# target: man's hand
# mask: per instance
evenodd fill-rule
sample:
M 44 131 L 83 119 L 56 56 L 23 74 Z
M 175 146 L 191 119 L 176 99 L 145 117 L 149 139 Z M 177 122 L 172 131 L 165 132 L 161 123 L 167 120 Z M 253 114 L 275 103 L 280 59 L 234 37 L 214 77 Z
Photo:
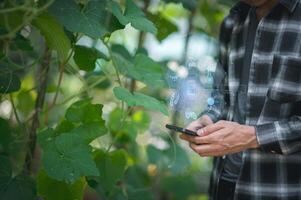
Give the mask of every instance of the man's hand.
M 180 138 L 189 142 L 192 149 L 197 153 L 202 156 L 221 156 L 234 153 L 240 152 L 246 149 L 253 148 L 258 148 L 258 143 L 256 137 L 255 128 L 251 126 L 241 125 L 235 122 L 223 121 L 216 122 L 218 123 L 208 125 L 197 131 L 199 136 L 190 136 L 182 134 Z
M 208 115 L 203 115 L 203 116 L 192 122 L 187 126 L 185 128 L 192 131 L 197 132 L 203 128 L 204 127 L 208 125 L 213 124 L 213 121 L 211 119 Z M 200 135 L 200 132 L 197 134 Z

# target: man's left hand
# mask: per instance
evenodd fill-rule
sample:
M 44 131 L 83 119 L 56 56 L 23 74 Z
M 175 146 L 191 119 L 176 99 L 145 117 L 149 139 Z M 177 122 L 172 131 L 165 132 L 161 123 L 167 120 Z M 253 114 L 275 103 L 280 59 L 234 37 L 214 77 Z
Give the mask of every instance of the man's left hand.
M 199 136 L 190 136 L 183 134 L 180 135 L 180 138 L 189 142 L 192 149 L 201 156 L 222 156 L 228 154 L 236 153 L 251 148 L 256 148 L 259 146 L 256 137 L 255 129 L 253 126 L 241 125 L 235 122 L 225 121 L 220 121 L 216 123 L 209 125 L 201 129 L 197 132 Z

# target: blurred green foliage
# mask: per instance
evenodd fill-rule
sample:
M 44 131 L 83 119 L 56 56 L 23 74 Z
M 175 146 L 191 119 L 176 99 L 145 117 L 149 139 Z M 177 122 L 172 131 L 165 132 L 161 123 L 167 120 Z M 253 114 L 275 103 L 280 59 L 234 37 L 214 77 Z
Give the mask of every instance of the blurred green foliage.
M 0 2 L 0 184 L 0 200 L 31 200 L 41 198 L 45 200 L 104 199 L 125 200 L 169 199 L 180 200 L 206 200 L 210 161 L 189 153 L 185 148 L 161 130 L 162 125 L 169 120 L 170 113 L 164 100 L 167 87 L 164 77 L 167 69 L 164 63 L 156 61 L 148 56 L 147 49 L 143 49 L 146 33 L 154 35 L 160 43 L 173 33 L 179 31 L 179 26 L 176 22 L 180 19 L 191 20 L 191 31 L 217 36 L 219 25 L 234 1 L 200 0 L 166 0 L 162 1 L 140 0 L 4 0 Z M 118 32 L 122 32 L 125 37 L 132 37 L 138 43 L 134 51 L 128 49 L 126 45 L 117 41 L 113 36 Z M 130 34 L 128 30 L 131 25 L 131 32 L 135 29 L 138 34 Z M 160 142 L 149 142 L 156 139 Z

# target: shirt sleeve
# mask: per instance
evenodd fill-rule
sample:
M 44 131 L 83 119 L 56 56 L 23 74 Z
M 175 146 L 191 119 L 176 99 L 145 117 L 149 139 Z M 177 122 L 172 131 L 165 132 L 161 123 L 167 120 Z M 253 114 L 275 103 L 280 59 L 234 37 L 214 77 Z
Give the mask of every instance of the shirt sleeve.
M 262 150 L 273 153 L 284 154 L 292 154 L 301 151 L 301 116 L 294 116 L 286 120 L 276 121 L 268 124 L 258 125 L 255 127 L 256 131 L 257 140 Z

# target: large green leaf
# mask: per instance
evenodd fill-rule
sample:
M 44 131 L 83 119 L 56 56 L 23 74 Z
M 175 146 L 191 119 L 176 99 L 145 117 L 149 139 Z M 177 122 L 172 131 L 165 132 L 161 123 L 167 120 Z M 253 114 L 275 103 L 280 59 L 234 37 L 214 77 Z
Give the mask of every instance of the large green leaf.
M 157 33 L 156 37 L 160 42 L 170 35 L 171 33 L 175 32 L 179 31 L 178 30 L 177 26 L 159 14 L 155 15 L 148 13 L 147 15 L 151 21 L 155 24 L 158 29 L 158 33 Z
M 125 115 L 120 108 L 116 108 L 110 113 L 109 118 L 108 126 L 112 135 L 117 137 L 117 133 L 119 137 L 127 137 L 127 136 L 134 140 L 136 139 L 137 134 L 137 130 L 138 126 L 134 123 L 138 123 L 137 115 L 136 117 L 136 121 L 134 122 L 134 120 L 130 120 L 124 119 L 124 116 L 122 115 Z
M 149 86 L 157 87 L 161 87 L 165 86 L 164 75 L 163 77 L 164 72 L 161 66 L 156 62 L 149 57 L 143 54 L 137 54 L 135 57 L 135 62 L 134 67 L 135 65 L 135 70 L 139 73 L 140 77 L 137 77 L 137 80 L 141 80 L 140 81 L 145 83 Z
M 120 52 L 114 52 L 112 58 L 113 61 L 118 71 L 124 75 L 128 76 L 142 82 L 146 84 L 150 87 L 161 87 L 165 86 L 165 81 L 163 76 L 164 72 L 161 66 L 153 60 L 147 56 L 143 54 L 137 54 L 132 62 L 131 60 L 130 60 L 123 55 L 127 54 L 122 55 Z
M 48 13 L 44 13 L 40 15 L 33 21 L 33 25 L 37 27 L 45 38 L 46 41 L 49 47 L 54 50 L 57 51 L 59 57 L 61 61 L 63 61 L 67 59 L 69 50 L 70 50 L 71 46 L 70 40 L 69 40 L 64 31 L 62 26 L 58 23 L 56 19 Z
M 99 104 L 92 104 L 91 105 L 90 100 L 81 100 L 72 104 L 67 110 L 65 115 L 66 119 L 72 122 L 78 123 L 82 122 L 82 123 L 99 121 L 103 121 L 102 116 L 101 118 L 102 110 L 103 106 Z
M 145 32 L 149 32 L 155 34 L 157 33 L 157 29 L 153 23 L 146 18 L 144 14 L 136 4 L 131 0 L 126 0 L 126 7 L 124 13 L 121 9 L 117 2 L 113 1 L 109 1 L 110 8 L 112 12 L 117 18 L 121 24 L 126 25 L 130 23 L 132 27 Z
M 168 111 L 166 105 L 163 103 L 154 98 L 141 93 L 137 92 L 132 93 L 126 89 L 121 87 L 115 87 L 114 89 L 114 93 L 116 97 L 120 100 L 125 102 L 130 106 L 142 106 L 148 109 L 155 110 L 157 110 L 164 114 L 168 116 Z
M 4 94 L 14 92 L 19 90 L 21 85 L 21 82 L 18 76 L 16 75 L 11 71 L 3 71 L 5 72 L 1 72 L 0 77 L 0 93 Z M 1 66 L 1 61 L 0 64 Z
M 36 198 L 36 189 L 35 182 L 31 177 L 23 175 L 19 175 L 12 177 L 12 171 L 10 162 L 8 157 L 2 156 L 0 156 L 0 200 L 20 200 L 18 199 L 27 200 L 35 200 Z
M 44 167 L 48 175 L 52 178 L 60 181 L 71 182 L 71 183 L 75 181 L 79 178 L 83 176 L 97 176 L 99 175 L 95 164 L 92 158 L 91 152 L 91 148 L 87 145 L 83 143 L 82 138 L 76 135 L 68 133 L 64 133 L 49 141 L 49 142 L 44 149 L 42 145 L 44 151 L 43 160 Z
M 90 71 L 94 70 L 95 66 L 95 63 L 98 58 L 102 58 L 107 60 L 107 57 L 103 54 L 97 50 L 93 48 L 89 48 L 84 46 L 78 45 L 77 46 L 76 44 L 75 49 L 74 59 L 76 63 L 81 70 Z
M 107 133 L 107 130 L 103 121 L 99 122 L 92 122 L 86 123 L 74 129 L 69 133 L 79 137 L 84 143 L 88 144 L 92 142 L 95 139 Z
M 35 200 L 36 198 L 36 189 L 35 182 L 31 177 L 23 175 L 17 175 L 19 176 L 11 177 L 5 177 L 7 178 L 0 177 L 0 200 L 21 200 L 19 199 L 26 200 Z
M 37 180 L 37 185 L 38 195 L 44 199 L 45 200 L 79 200 L 83 199 L 85 182 L 84 178 L 81 178 L 74 182 L 74 183 L 70 184 L 52 179 L 47 175 L 45 171 L 43 171 L 43 170 L 39 172 Z
M 58 18 L 58 19 L 68 30 L 72 32 L 83 33 L 91 37 L 96 39 L 101 37 L 108 32 L 103 25 L 103 23 L 105 20 L 105 16 L 106 0 L 90 0 L 82 11 L 79 6 L 75 2 L 74 0 L 60 0 L 54 2 L 50 8 L 51 13 Z
M 110 191 L 116 183 L 116 182 L 122 178 L 127 165 L 127 155 L 125 151 L 123 150 L 117 150 L 112 152 L 108 152 L 98 151 L 96 155 L 95 160 L 100 175 L 97 179 L 99 183 L 103 186 L 105 190 Z

